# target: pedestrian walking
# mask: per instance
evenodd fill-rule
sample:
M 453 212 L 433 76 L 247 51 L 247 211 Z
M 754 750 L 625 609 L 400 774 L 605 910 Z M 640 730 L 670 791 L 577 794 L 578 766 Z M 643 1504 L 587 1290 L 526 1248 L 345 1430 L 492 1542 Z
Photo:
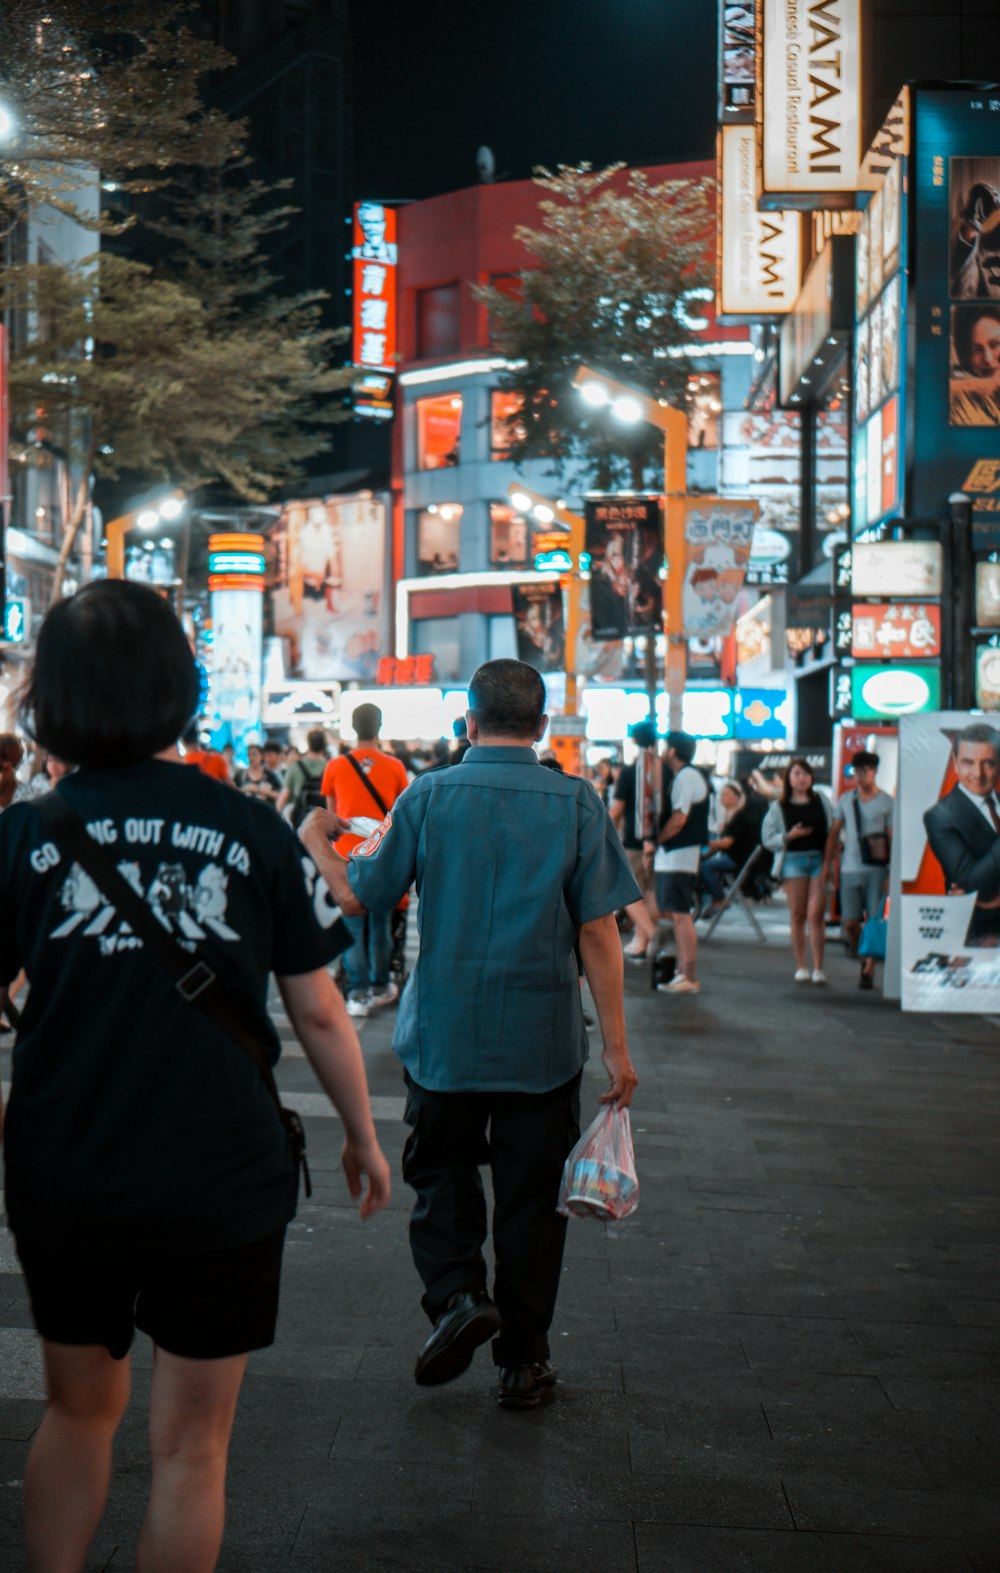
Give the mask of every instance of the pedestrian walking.
M 328 762 L 322 781 L 322 790 L 327 808 L 353 826 L 337 839 L 337 850 L 344 858 L 366 839 L 374 822 L 383 820 L 409 781 L 403 762 L 378 747 L 382 716 L 378 706 L 368 703 L 356 707 L 351 718 L 358 745 Z M 343 958 L 348 987 L 347 1008 L 350 1015 L 363 1019 L 371 1011 L 396 1000 L 399 988 L 390 978 L 392 954 L 392 913 L 369 913 L 358 917 L 345 914 L 344 920 L 351 933 L 353 943 Z M 367 821 L 366 828 L 359 828 L 362 821 Z
M 55 605 L 42 625 L 22 719 L 39 744 L 81 767 L 38 801 L 15 805 L 0 817 L 0 985 L 26 966 L 31 986 L 16 1042 L 5 1138 L 5 1202 L 41 1342 L 49 1404 L 31 1444 L 25 1474 L 27 1564 L 32 1573 L 80 1573 L 106 1504 L 114 1436 L 129 1399 L 131 1342 L 138 1327 L 155 1343 L 150 1403 L 151 1489 L 134 1566 L 210 1573 L 221 1545 L 228 1444 L 248 1351 L 273 1342 L 284 1231 L 295 1211 L 298 1164 L 268 1078 L 281 1046 L 266 1012 L 267 973 L 274 972 L 303 1050 L 344 1123 L 343 1169 L 365 1217 L 388 1203 L 390 1172 L 376 1140 L 357 1035 L 326 969 L 348 938 L 293 835 L 263 806 L 183 765 L 176 744 L 198 703 L 198 672 L 185 635 L 166 602 L 148 587 L 125 581 L 99 581 Z
M 622 841 L 631 870 L 641 892 L 640 899 L 629 904 L 625 911 L 632 924 L 632 937 L 623 954 L 631 961 L 639 962 L 650 955 L 655 944 L 657 923 L 649 904 L 652 899 L 652 857 L 645 854 L 643 832 L 644 806 L 641 802 L 638 809 L 636 800 L 639 760 L 623 765 L 612 790 L 609 812 Z M 630 736 L 640 750 L 656 750 L 658 733 L 650 721 L 633 724 L 629 731 Z M 651 755 L 651 761 L 658 779 L 662 771 L 662 763 Z
M 310 810 L 323 805 L 322 781 L 329 759 L 327 735 L 321 727 L 309 729 L 306 738 L 307 747 L 305 753 L 294 758 L 286 770 L 283 784 L 276 803 L 277 812 L 283 815 L 293 828 L 297 828 Z
M 657 907 L 672 922 L 677 948 L 677 969 L 671 982 L 658 984 L 658 991 L 674 994 L 701 992 L 697 974 L 697 935 L 694 923 L 698 900 L 698 875 L 702 848 L 708 839 L 710 789 L 703 773 L 694 766 L 695 739 L 683 731 L 670 731 L 665 738 L 665 760 L 670 776 L 661 811 L 661 823 L 655 839 L 653 864 Z
M 816 790 L 814 772 L 806 760 L 800 758 L 790 761 L 779 798 L 772 804 L 765 817 L 762 829 L 763 844 L 777 856 L 774 875 L 782 881 L 788 904 L 793 954 L 796 965 L 794 978 L 797 983 L 823 985 L 827 982 L 824 970 L 826 887 L 825 853 L 832 815 L 825 797 Z M 812 955 L 812 971 L 807 964 L 807 933 Z
M 257 743 L 248 743 L 247 750 L 248 766 L 235 770 L 234 785 L 246 795 L 275 806 L 281 790 L 281 783 L 277 775 L 265 764 L 263 748 Z
M 877 788 L 878 755 L 864 749 L 852 755 L 851 765 L 856 785 L 841 796 L 834 809 L 825 854 L 824 883 L 828 883 L 833 859 L 839 849 L 839 898 L 842 930 L 850 957 L 857 957 L 863 922 L 880 917 L 888 885 L 894 805 L 891 795 Z M 859 988 L 870 990 L 874 984 L 876 958 L 866 955 L 861 961 Z
M 532 747 L 547 725 L 544 684 L 535 668 L 514 660 L 494 660 L 477 669 L 470 686 L 467 725 L 472 745 L 459 765 L 421 775 L 395 803 L 387 821 L 345 862 L 328 843 L 343 823 L 332 815 L 310 815 L 300 832 L 343 911 L 389 912 L 414 880 L 418 895 L 419 955 L 401 1000 L 393 1045 L 406 1070 L 408 1135 L 402 1175 L 416 1192 L 409 1239 L 433 1330 L 416 1359 L 415 1380 L 425 1386 L 449 1381 L 469 1367 L 476 1348 L 492 1338 L 502 1408 L 533 1409 L 556 1384 L 548 1337 L 559 1281 L 566 1224 L 555 1209 L 564 1161 L 578 1137 L 581 1071 L 589 1052 L 573 950 L 577 940 L 599 1019 L 609 1088 L 600 1101 L 627 1107 L 637 1083 L 625 1035 L 622 956 L 613 912 L 637 897 L 637 888 L 606 811 L 587 782 L 541 765 Z M 487 1163 L 492 1171 L 495 1272 L 492 1298 L 487 1294 L 486 1205 L 479 1169 Z

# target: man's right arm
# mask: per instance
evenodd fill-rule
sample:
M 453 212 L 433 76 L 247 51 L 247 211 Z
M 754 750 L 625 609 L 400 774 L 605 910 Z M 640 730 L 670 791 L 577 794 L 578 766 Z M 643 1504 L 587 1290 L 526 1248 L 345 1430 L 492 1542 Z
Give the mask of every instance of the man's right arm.
M 348 881 L 346 860 L 331 845 L 330 837 L 340 835 L 349 829 L 348 822 L 328 810 L 316 809 L 309 813 L 298 830 L 299 838 L 331 892 L 342 913 L 349 916 L 363 916 L 367 910 L 355 895 Z

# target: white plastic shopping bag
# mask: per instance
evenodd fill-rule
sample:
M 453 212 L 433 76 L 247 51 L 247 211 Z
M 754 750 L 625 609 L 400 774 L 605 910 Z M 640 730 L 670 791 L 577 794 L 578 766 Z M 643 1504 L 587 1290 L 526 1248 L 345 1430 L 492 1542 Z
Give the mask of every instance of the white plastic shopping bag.
M 618 1109 L 610 1104 L 604 1106 L 569 1154 L 564 1169 L 557 1209 L 563 1215 L 618 1220 L 629 1216 L 638 1206 L 639 1194 L 628 1108 Z

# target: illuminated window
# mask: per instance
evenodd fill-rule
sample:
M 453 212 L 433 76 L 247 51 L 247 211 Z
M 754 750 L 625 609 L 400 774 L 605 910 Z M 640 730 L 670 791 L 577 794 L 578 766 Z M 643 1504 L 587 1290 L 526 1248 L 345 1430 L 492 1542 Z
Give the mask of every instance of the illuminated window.
M 445 394 L 417 400 L 418 466 L 419 470 L 431 470 L 456 466 L 459 460 L 463 400 L 459 394 Z
M 500 567 L 512 566 L 521 567 L 527 565 L 528 549 L 528 528 L 526 520 L 509 505 L 500 503 L 490 503 L 490 560 L 492 565 Z
M 719 374 L 700 374 L 689 377 L 687 389 L 688 431 L 688 447 L 693 448 L 717 449 L 719 445 L 719 420 L 722 412 L 721 391 L 721 382 Z
M 509 460 L 511 441 L 523 439 L 524 429 L 519 419 L 523 404 L 523 395 L 516 391 L 494 390 L 491 394 L 491 459 L 496 460 Z
M 457 353 L 460 348 L 460 292 L 459 283 L 455 282 L 416 291 L 416 321 L 417 359 L 426 359 Z
M 457 504 L 432 505 L 418 513 L 418 573 L 422 575 L 444 574 L 457 572 L 459 567 L 460 537 L 462 506 Z

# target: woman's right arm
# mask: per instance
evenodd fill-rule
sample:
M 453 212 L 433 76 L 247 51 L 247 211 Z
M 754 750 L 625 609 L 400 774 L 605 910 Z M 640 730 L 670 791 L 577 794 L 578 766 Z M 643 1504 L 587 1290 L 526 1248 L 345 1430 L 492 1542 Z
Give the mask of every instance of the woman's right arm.
M 367 1189 L 359 1209 L 363 1219 L 386 1207 L 390 1198 L 390 1170 L 375 1133 L 360 1043 L 341 996 L 324 967 L 309 973 L 281 976 L 277 980 L 292 1026 L 320 1083 L 343 1121 L 346 1133 L 341 1158 L 351 1196 L 356 1198 L 362 1194 L 362 1175 L 367 1175 Z

